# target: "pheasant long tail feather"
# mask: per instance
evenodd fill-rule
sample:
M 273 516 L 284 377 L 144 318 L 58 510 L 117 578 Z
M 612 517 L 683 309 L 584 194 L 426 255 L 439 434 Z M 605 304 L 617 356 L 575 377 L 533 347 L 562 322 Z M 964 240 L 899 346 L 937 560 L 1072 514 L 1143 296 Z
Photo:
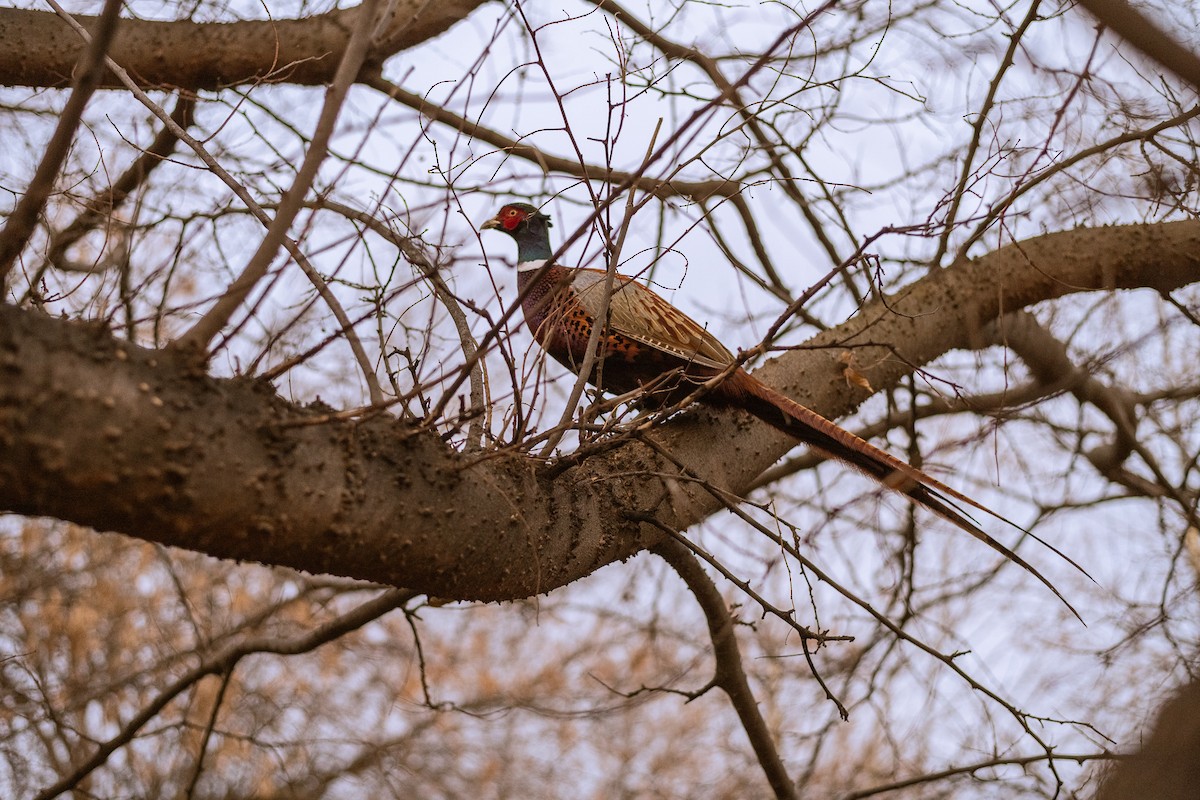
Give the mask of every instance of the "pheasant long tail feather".
M 951 503 L 956 500 L 1003 519 L 986 507 L 838 426 L 811 410 L 793 401 L 744 372 L 731 376 L 736 385 L 731 393 L 741 395 L 739 405 L 762 421 L 824 453 L 857 468 L 886 487 L 903 494 L 964 530 L 1034 576 L 1045 585 L 1082 621 L 1078 613 L 1053 584 L 1029 563 L 984 531 Z M 1082 570 L 1074 561 L 1059 553 L 1070 563 Z

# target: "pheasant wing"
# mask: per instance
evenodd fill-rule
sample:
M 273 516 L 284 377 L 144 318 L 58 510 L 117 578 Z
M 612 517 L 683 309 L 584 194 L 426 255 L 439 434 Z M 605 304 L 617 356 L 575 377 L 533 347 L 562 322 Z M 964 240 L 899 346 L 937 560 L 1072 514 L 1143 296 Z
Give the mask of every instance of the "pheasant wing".
M 611 330 L 645 345 L 673 354 L 688 363 L 719 370 L 724 369 L 736 359 L 710 332 L 643 285 L 626 276 L 616 275 L 608 305 L 608 325 Z M 572 283 L 576 298 L 591 318 L 598 321 L 604 318 L 604 303 L 605 273 L 597 270 L 580 270 Z

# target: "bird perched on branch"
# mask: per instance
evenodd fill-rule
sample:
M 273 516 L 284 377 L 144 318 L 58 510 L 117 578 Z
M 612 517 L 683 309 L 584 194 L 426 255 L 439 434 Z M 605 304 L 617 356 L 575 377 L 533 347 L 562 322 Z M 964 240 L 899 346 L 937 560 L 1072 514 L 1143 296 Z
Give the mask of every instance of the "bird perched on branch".
M 615 275 L 605 304 L 609 277 L 604 270 L 551 264 L 550 217 L 527 203 L 509 203 L 481 227 L 505 233 L 518 244 L 518 283 L 525 320 L 536 341 L 556 360 L 578 375 L 585 362 L 593 328 L 602 326 L 587 380 L 607 392 L 624 393 L 644 388 L 662 405 L 695 396 L 698 401 L 714 406 L 738 408 L 824 454 L 852 465 L 884 485 L 943 517 L 1031 573 L 1067 603 L 1055 587 L 1033 567 L 981 529 L 953 505 L 955 500 L 997 516 L 984 506 L 871 444 L 769 387 L 737 365 L 735 357 L 710 332 L 642 284 L 626 276 Z

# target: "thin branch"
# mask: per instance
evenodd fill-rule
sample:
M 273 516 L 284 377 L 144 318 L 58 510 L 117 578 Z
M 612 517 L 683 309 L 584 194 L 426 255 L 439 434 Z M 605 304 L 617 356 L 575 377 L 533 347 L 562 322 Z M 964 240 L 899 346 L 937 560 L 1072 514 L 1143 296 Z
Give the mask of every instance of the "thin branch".
M 66 226 L 51 237 L 47 261 L 58 269 L 75 269 L 76 265 L 68 263 L 65 252 L 87 233 L 105 222 L 113 210 L 121 206 L 131 193 L 144 183 L 158 165 L 163 163 L 173 151 L 179 139 L 169 127 L 163 127 L 151 143 L 119 177 L 103 192 L 84 203 L 84 209 Z M 196 101 L 194 96 L 180 93 L 170 118 L 180 127 L 186 129 L 192 125 Z
M 815 632 L 797 620 L 794 609 L 785 609 L 769 601 L 746 580 L 740 578 L 729 569 L 719 558 L 664 524 L 652 514 L 641 512 L 626 512 L 625 516 L 632 521 L 642 522 L 654 526 L 683 545 L 693 554 L 719 573 L 731 584 L 757 604 L 765 616 L 773 616 L 795 631 L 806 646 L 809 641 L 815 641 L 819 645 L 830 642 L 851 641 L 855 638 L 849 635 L 836 635 L 820 632 Z M 728 499 L 718 491 L 713 494 L 723 500 Z M 844 719 L 845 710 L 839 702 L 838 708 Z M 826 691 L 828 695 L 836 701 L 831 692 Z M 734 500 L 729 503 L 736 504 Z
M 470 375 L 470 399 L 472 412 L 486 409 L 485 384 L 482 362 L 476 358 L 478 347 L 463 308 L 440 274 L 441 266 L 433 260 L 421 245 L 418 237 L 403 235 L 387 222 L 365 212 L 326 198 L 305 203 L 311 208 L 329 210 L 364 226 L 398 248 L 404 257 L 418 272 L 420 278 L 427 280 L 454 324 L 464 356 L 472 365 Z M 472 413 L 467 435 L 468 442 L 479 442 L 483 434 L 482 423 L 479 415 Z M 285 367 L 281 364 L 270 371 L 276 375 Z
M 1151 141 L 1159 133 L 1178 126 L 1200 115 L 1200 104 L 1171 118 L 1141 131 L 1125 132 L 1080 151 L 1048 167 L 1017 187 L 1005 197 L 998 201 L 978 220 L 974 231 L 958 249 L 960 256 L 965 257 L 973 245 L 979 241 L 1018 199 L 1045 181 L 1087 159 L 1108 151 L 1123 144 L 1139 141 Z
M 536 147 L 506 136 L 457 114 L 438 103 L 407 91 L 378 74 L 370 74 L 363 77 L 364 84 L 436 121 L 479 141 L 490 144 L 509 155 L 531 162 L 547 173 L 558 172 L 590 181 L 594 180 L 636 188 L 652 196 L 662 199 L 680 196 L 701 199 L 715 196 L 726 197 L 736 194 L 741 188 L 737 181 L 722 179 L 695 181 L 673 178 L 667 180 L 616 170 L 546 153 Z
M 176 340 L 175 345 L 182 348 L 205 349 L 267 272 L 293 221 L 301 209 L 305 198 L 327 153 L 327 148 L 345 99 L 367 56 L 378 0 L 366 0 L 333 82 L 326 92 L 324 105 L 304 159 L 291 185 L 282 197 L 266 234 L 239 276 L 206 314 Z M 382 393 L 377 383 L 373 386 L 372 402 L 382 402 Z
M 734 83 L 727 78 L 716 61 L 696 48 L 682 45 L 667 38 L 624 8 L 614 0 L 588 0 L 632 30 L 635 34 L 670 58 L 685 60 L 694 64 L 706 74 L 718 90 L 723 101 L 730 103 L 760 146 L 785 193 L 797 206 L 815 236 L 834 264 L 841 263 L 836 244 L 829 237 L 820 219 L 799 187 L 799 182 L 785 162 L 776 143 L 769 136 L 752 103 L 743 99 L 741 91 L 747 82 L 744 78 Z M 818 12 L 811 14 L 810 18 L 832 7 L 833 3 L 826 3 Z
M 248 637 L 232 642 L 179 677 L 142 708 L 117 734 L 99 746 L 96 751 L 68 774 L 36 795 L 35 800 L 50 800 L 74 788 L 93 771 L 104 764 L 113 753 L 130 742 L 144 725 L 153 719 L 177 697 L 207 675 L 230 673 L 244 657 L 259 654 L 290 656 L 306 653 L 362 627 L 417 596 L 413 591 L 391 588 L 369 601 L 302 636 L 282 641 L 275 635 Z
M 666 561 L 684 581 L 704 612 L 713 648 L 715 667 L 714 683 L 724 691 L 736 711 L 761 766 L 777 798 L 798 798 L 796 789 L 784 766 L 769 728 L 760 711 L 744 670 L 729 610 L 716 586 L 687 547 L 673 538 L 665 538 L 654 548 L 654 552 Z
M 273 224 L 271 218 L 251 196 L 245 187 L 230 175 L 207 150 L 202 143 L 190 134 L 144 92 L 126 70 L 109 57 L 104 57 L 107 67 L 139 102 L 152 112 L 174 135 L 189 146 L 211 172 L 219 178 L 240 199 L 255 218 L 268 228 Z M 343 331 L 368 384 L 372 397 L 379 397 L 378 405 L 383 403 L 383 395 L 373 368 L 352 326 L 348 328 L 348 317 L 335 297 L 322 280 L 316 280 L 314 286 L 343 326 Z M 285 235 L 282 244 L 311 280 L 319 276 L 297 244 Z M 63 15 L 66 21 L 84 41 L 91 42 L 91 35 L 79 22 L 69 15 Z
M 230 670 L 221 675 L 221 682 L 216 696 L 213 701 L 211 711 L 200 742 L 197 749 L 196 759 L 189 782 L 184 794 L 185 799 L 190 800 L 194 797 L 195 787 L 202 773 L 206 753 L 225 697 L 233 677 L 231 664 Z
M 0 235 L 0 293 L 17 258 L 32 236 L 37 220 L 48 198 L 69 151 L 86 104 L 96 88 L 102 72 L 105 56 L 115 34 L 120 10 L 123 6 L 122 0 L 107 0 L 95 32 L 74 71 L 73 89 L 62 111 L 44 154 L 25 193 L 17 204 Z M 54 0 L 49 1 L 58 13 L 66 15 Z
M 1050 752 L 1028 756 L 995 758 L 903 779 L 839 796 L 838 800 L 859 800 L 939 781 L 958 776 L 971 776 L 981 770 L 1009 765 L 1022 766 L 1053 760 L 1073 761 L 1082 764 L 1092 760 L 1110 761 L 1122 759 L 1122 755 L 1105 752 L 1074 754 L 1063 754 Z
M 947 251 L 949 239 L 955 224 L 980 143 L 984 127 L 994 106 L 1001 83 L 1009 68 L 1014 64 L 1016 52 L 1030 26 L 1039 19 L 1040 0 L 1032 1 L 1024 19 L 1009 37 L 1009 45 L 988 87 L 988 92 L 975 116 L 970 141 L 963 159 L 958 182 L 951 196 L 951 204 L 944 217 L 935 255 L 929 260 L 930 268 L 939 267 Z

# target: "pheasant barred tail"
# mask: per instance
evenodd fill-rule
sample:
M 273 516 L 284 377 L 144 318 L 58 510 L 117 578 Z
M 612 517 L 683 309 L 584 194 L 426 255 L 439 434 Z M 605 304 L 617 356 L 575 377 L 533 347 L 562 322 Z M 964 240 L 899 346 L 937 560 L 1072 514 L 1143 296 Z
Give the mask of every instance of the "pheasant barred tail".
M 966 515 L 954 506 L 955 500 L 992 514 L 986 507 L 940 482 L 920 470 L 881 450 L 759 381 L 747 373 L 742 372 L 733 376 L 739 392 L 746 395 L 741 407 L 762 421 L 827 455 L 855 467 L 887 488 L 901 493 L 970 534 L 1004 557 L 1026 570 L 1051 590 L 1082 623 L 1082 618 L 1053 584 L 1035 568 L 1014 552 L 985 532 Z

